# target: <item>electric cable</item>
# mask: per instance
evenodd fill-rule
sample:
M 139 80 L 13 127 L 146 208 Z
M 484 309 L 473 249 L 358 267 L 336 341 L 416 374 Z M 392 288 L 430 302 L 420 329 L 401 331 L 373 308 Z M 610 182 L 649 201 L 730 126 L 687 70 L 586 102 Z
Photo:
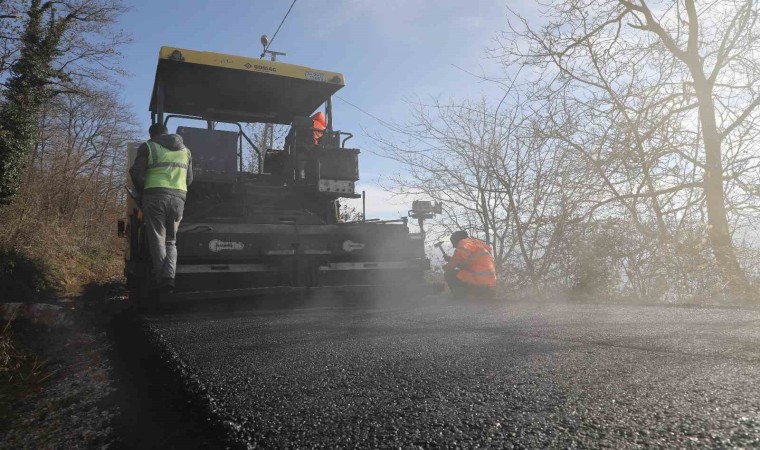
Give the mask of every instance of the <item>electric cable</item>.
M 366 115 L 374 119 L 384 126 L 392 131 L 397 132 L 403 133 L 403 131 L 398 129 L 397 127 L 390 124 L 382 119 L 371 113 L 358 106 L 344 98 L 336 94 L 334 94 L 335 97 L 361 112 Z
M 264 49 L 264 50 L 261 55 L 260 58 L 264 58 L 266 53 L 266 52 L 276 37 L 280 29 L 284 23 L 296 2 L 298 0 L 293 0 L 293 1 L 278 27 L 275 32 L 272 38 Z
M 390 123 L 367 111 L 359 106 L 336 94 L 333 95 L 335 97 L 364 114 L 374 119 L 382 126 L 396 133 L 405 135 L 412 138 L 425 143 L 431 146 L 432 149 L 435 145 L 430 143 L 429 139 L 403 129 L 396 125 Z M 377 141 L 379 140 L 368 134 L 365 136 L 373 141 Z

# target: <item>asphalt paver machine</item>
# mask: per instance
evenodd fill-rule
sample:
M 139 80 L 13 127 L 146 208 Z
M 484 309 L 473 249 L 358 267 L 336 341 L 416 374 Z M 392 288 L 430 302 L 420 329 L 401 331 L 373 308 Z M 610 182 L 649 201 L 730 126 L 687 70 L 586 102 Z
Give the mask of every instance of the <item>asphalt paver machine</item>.
M 208 299 L 294 292 L 308 293 L 325 289 L 358 290 L 384 288 L 424 288 L 424 272 L 431 266 L 424 252 L 424 233 L 410 233 L 406 220 L 341 222 L 338 212 L 340 199 L 362 197 L 354 189 L 359 176 L 359 150 L 345 146 L 352 135 L 334 129 L 331 96 L 346 84 L 342 74 L 278 62 L 170 47 L 161 47 L 150 107 L 152 122 L 172 125 L 172 121 L 199 126 L 178 126 L 176 130 L 192 153 L 194 173 L 177 239 L 178 258 L 175 293 L 160 300 Z M 125 272 L 131 297 L 143 300 L 151 295 L 151 263 L 143 229 L 142 214 L 135 196 L 127 198 L 127 218 L 119 227 L 127 242 Z M 248 137 L 245 124 L 289 124 L 290 130 L 282 148 L 263 148 Z M 317 110 L 324 110 L 328 126 L 316 145 L 310 116 Z M 128 147 L 128 162 L 131 167 L 139 142 Z M 252 148 L 256 156 L 246 164 L 243 148 Z M 243 170 L 245 165 L 256 167 L 254 171 Z M 127 175 L 128 192 L 134 193 Z

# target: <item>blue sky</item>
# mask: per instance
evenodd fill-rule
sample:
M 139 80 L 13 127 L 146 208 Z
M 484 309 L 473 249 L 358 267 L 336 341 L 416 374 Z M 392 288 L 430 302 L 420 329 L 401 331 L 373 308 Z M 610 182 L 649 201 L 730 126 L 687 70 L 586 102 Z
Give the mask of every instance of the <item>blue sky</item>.
M 404 100 L 415 96 L 471 97 L 494 91 L 494 87 L 486 85 L 453 66 L 467 67 L 478 73 L 482 69 L 498 74 L 497 66 L 486 58 L 486 48 L 491 45 L 494 35 L 506 26 L 507 5 L 518 8 L 523 2 L 503 0 L 322 0 L 298 0 L 270 49 L 288 53 L 281 61 L 344 73 L 347 85 L 338 94 L 373 114 L 388 120 L 402 123 L 408 120 L 408 107 Z M 124 81 L 123 96 L 134 108 L 146 133 L 149 125 L 148 103 L 159 49 L 162 45 L 256 57 L 261 53 L 260 36 L 267 33 L 271 38 L 292 0 L 224 0 L 218 1 L 184 0 L 139 1 L 128 2 L 132 8 L 121 20 L 120 27 L 133 34 L 134 43 L 124 48 L 125 67 L 133 75 Z M 374 143 L 364 132 L 388 132 L 373 119 L 336 98 L 334 102 L 335 128 L 353 132 L 357 136 L 352 144 L 362 150 L 361 165 L 362 178 L 360 188 L 368 191 L 368 212 L 377 216 L 390 217 L 405 212 L 406 206 L 396 205 L 375 185 L 379 177 L 400 169 L 388 161 L 372 154 Z

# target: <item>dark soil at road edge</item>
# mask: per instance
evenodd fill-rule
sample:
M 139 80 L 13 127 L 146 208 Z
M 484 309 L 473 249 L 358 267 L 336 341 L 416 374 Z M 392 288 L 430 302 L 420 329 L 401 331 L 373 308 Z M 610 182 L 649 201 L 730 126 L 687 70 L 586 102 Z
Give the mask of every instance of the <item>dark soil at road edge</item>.
M 204 449 L 209 448 L 246 448 L 244 444 L 234 438 L 234 424 L 219 417 L 214 401 L 206 395 L 205 388 L 159 334 L 152 330 L 143 318 L 131 312 L 125 312 L 113 317 L 109 332 L 114 344 L 114 367 L 120 378 L 113 400 L 120 406 L 121 412 L 114 425 L 117 441 L 115 448 L 131 449 L 152 448 Z

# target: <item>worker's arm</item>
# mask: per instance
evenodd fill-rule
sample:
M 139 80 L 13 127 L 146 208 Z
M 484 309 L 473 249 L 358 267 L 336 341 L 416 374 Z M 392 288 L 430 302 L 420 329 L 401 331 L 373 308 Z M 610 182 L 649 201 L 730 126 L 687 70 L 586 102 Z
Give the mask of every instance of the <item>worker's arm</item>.
M 147 144 L 143 143 L 138 149 L 135 160 L 132 166 L 129 170 L 129 173 L 136 191 L 138 194 L 142 194 L 144 187 L 148 166 L 148 158 L 149 154 Z
M 188 187 L 192 184 L 193 180 L 193 172 L 192 159 L 190 151 L 188 149 L 188 167 L 186 177 L 186 184 Z
M 456 248 L 454 254 L 449 260 L 443 267 L 444 272 L 450 271 L 460 267 L 459 266 L 469 259 L 470 255 L 469 249 L 461 248 Z

